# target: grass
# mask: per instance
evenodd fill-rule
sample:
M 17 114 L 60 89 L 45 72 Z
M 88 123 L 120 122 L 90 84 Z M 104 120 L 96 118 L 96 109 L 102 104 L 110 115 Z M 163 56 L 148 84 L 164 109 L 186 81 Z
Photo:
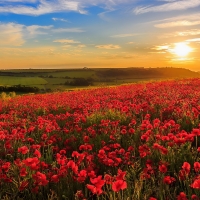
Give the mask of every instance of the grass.
M 11 85 L 9 86 L 16 85 L 24 85 L 29 86 L 38 85 L 42 85 L 47 84 L 47 81 L 45 79 L 38 77 L 21 77 L 5 76 L 0 76 L 0 85 Z

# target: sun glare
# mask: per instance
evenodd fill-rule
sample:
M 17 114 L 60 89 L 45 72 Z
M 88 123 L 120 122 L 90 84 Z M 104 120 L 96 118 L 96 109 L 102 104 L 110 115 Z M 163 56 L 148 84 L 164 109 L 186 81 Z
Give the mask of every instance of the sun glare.
M 173 49 L 173 53 L 177 55 L 179 57 L 184 57 L 188 55 L 192 50 L 191 46 L 190 48 L 186 43 L 176 43 L 174 48 Z

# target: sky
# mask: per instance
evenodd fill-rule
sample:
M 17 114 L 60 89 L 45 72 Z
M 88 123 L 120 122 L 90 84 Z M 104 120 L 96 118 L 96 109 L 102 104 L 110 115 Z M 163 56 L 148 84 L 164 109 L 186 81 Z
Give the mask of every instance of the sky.
M 86 67 L 90 68 L 133 67 L 177 67 L 186 68 L 200 72 L 200 0 L 0 0 L 0 69 L 29 68 L 79 68 Z

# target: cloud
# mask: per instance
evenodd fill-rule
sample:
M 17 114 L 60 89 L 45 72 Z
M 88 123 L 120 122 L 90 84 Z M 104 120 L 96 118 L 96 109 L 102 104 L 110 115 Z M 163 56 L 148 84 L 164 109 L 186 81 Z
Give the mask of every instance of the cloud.
M 157 5 L 153 6 L 152 5 L 144 6 L 140 6 L 136 8 L 135 8 L 133 12 L 136 14 L 141 14 L 151 12 L 162 12 L 178 10 L 185 10 L 190 8 L 194 8 L 200 6 L 200 0 L 180 0 L 178 1 L 168 1 L 168 3 L 165 3 L 161 5 Z
M 52 32 L 57 33 L 69 32 L 73 33 L 71 32 L 76 33 L 86 32 L 80 28 L 59 28 L 57 29 L 52 30 Z
M 43 34 L 41 35 L 46 34 L 48 34 L 48 32 L 44 32 L 43 30 L 49 30 L 54 27 L 52 25 L 46 26 L 32 25 L 31 26 L 27 26 L 26 29 L 30 35 L 35 36 L 36 35 Z
M 67 11 L 75 11 L 79 12 L 80 8 L 79 7 L 79 3 L 76 1 L 55 0 L 47 1 L 49 0 L 47 0 L 39 0 L 33 2 L 37 3 L 33 6 L 25 4 L 25 2 L 24 1 L 20 1 L 17 5 L 4 2 L 2 6 L 0 6 L 0 13 L 10 13 L 27 15 L 31 15 L 35 16 L 44 14 L 60 12 Z
M 158 37 L 162 38 L 166 38 L 175 37 L 179 37 L 184 36 L 182 37 L 191 36 L 200 35 L 200 29 L 190 29 L 192 30 L 180 31 L 170 33 L 164 34 L 161 36 Z
M 198 25 L 200 24 L 200 20 L 194 21 L 182 20 L 184 21 L 177 21 L 165 23 L 158 24 L 154 25 L 155 27 L 160 28 L 167 28 L 181 26 L 189 26 Z
M 52 18 L 53 21 L 57 21 L 68 22 L 69 23 L 71 21 L 61 18 Z
M 39 0 L 6 0 L 6 2 L 19 3 L 19 2 L 22 3 L 35 3 Z M 5 3 L 5 0 L 0 0 L 0 3 Z
M 5 0 L 7 1 L 0 0 L 1 5 L 0 8 L 0 12 L 3 13 L 10 13 L 27 15 L 31 15 L 36 16 L 51 13 L 70 11 L 78 12 L 81 14 L 87 14 L 87 10 L 84 9 L 86 8 L 94 6 L 100 6 L 103 8 L 108 11 L 113 10 L 118 7 L 122 4 L 131 4 L 138 0 L 134 0 L 130 2 L 130 0 L 77 0 L 75 1 L 71 0 Z M 55 18 L 54 17 L 54 21 L 58 20 L 63 21 L 63 19 Z
M 66 44 L 76 44 L 81 42 L 70 39 L 58 39 L 60 40 L 55 40 L 52 42 L 56 42 Z
M 160 46 L 156 46 L 153 48 L 151 48 L 158 51 L 167 50 L 169 49 L 169 45 L 162 45 Z
M 13 23 L 3 24 L 0 23 L 0 46 L 20 46 L 25 43 L 25 40 L 23 38 L 23 32 L 24 26 L 22 25 Z
M 189 39 L 185 41 L 187 42 L 200 42 L 200 38 L 192 38 L 194 39 Z
M 118 45 L 108 44 L 106 45 L 97 45 L 94 47 L 101 49 L 117 49 L 122 48 Z
M 121 34 L 117 35 L 114 35 L 110 37 L 117 38 L 129 37 L 134 36 L 138 34 Z

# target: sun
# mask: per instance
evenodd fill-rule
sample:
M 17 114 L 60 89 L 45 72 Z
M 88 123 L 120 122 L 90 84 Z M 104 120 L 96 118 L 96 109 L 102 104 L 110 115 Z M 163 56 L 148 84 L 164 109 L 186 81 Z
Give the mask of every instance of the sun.
M 180 43 L 175 43 L 175 47 L 172 49 L 173 53 L 177 55 L 179 57 L 184 57 L 188 55 L 192 50 L 193 49 L 186 44 L 187 43 L 182 42 Z

